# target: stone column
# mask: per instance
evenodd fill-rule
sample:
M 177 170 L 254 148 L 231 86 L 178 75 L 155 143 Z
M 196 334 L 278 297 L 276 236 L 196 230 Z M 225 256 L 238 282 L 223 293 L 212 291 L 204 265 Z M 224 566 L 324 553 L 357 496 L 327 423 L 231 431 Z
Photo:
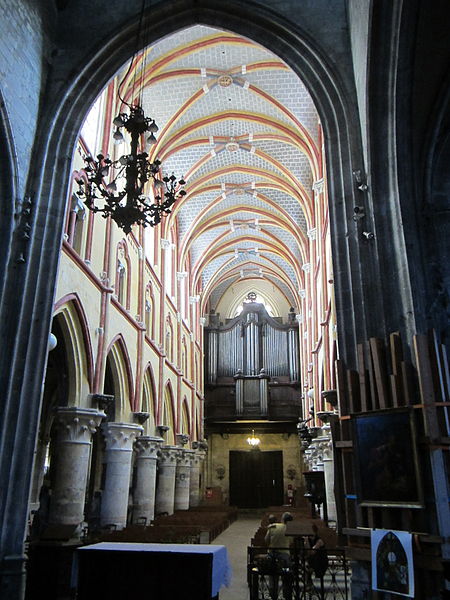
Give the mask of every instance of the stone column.
M 324 465 L 324 474 L 326 494 L 328 519 L 330 521 L 336 521 L 337 516 L 334 489 L 334 461 L 333 456 L 332 441 L 330 437 L 327 437 L 327 441 L 324 445 L 323 463 Z
M 69 407 L 61 407 L 56 410 L 55 422 L 57 426 L 58 435 L 55 455 L 56 461 L 55 472 L 49 514 L 49 524 L 77 526 L 84 520 L 84 511 L 87 477 L 89 466 L 92 435 L 96 430 L 105 414 L 104 412 L 96 409 Z
M 195 454 L 193 450 L 181 450 L 177 459 L 175 485 L 175 491 L 174 510 L 189 510 L 190 490 L 191 462 L 191 457 Z
M 205 457 L 205 452 L 195 452 L 191 457 L 191 472 L 190 476 L 189 497 L 189 506 L 194 507 L 199 506 L 200 502 L 200 479 L 201 465 Z
M 177 456 L 180 451 L 179 447 L 169 446 L 161 448 L 158 464 L 158 475 L 155 504 L 155 514 L 157 515 L 162 513 L 173 514 L 174 510 L 175 486 L 176 468 Z
M 106 443 L 106 472 L 105 485 L 102 497 L 100 519 L 101 525 L 115 524 L 118 530 L 124 528 L 127 522 L 127 516 L 130 480 L 133 445 L 136 439 L 143 431 L 142 426 L 134 424 L 109 422 L 105 424 L 103 430 Z
M 148 525 L 154 519 L 156 484 L 156 475 L 158 451 L 164 439 L 158 437 L 142 436 L 135 442 L 136 458 L 136 484 L 134 490 L 134 499 L 133 522 L 136 523 L 144 516 Z

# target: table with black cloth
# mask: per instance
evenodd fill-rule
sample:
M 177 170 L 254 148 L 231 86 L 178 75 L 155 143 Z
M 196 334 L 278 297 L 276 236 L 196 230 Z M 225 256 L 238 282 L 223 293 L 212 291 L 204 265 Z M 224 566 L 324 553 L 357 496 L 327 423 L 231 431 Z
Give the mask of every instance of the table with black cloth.
M 209 600 L 217 598 L 221 587 L 228 584 L 230 576 L 230 568 L 226 547 L 221 545 L 191 544 L 122 543 L 103 542 L 82 547 L 77 550 L 74 563 L 73 580 L 77 588 L 77 600 L 112 600 L 136 597 L 159 600 L 175 600 L 179 598 L 194 598 L 198 600 Z

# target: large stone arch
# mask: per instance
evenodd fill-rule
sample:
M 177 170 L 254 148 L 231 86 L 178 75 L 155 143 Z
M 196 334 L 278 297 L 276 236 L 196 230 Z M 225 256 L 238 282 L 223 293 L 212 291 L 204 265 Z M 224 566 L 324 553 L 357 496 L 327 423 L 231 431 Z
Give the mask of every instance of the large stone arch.
M 0 594 L 18 599 L 23 579 L 23 544 L 34 444 L 39 416 L 40 392 L 45 363 L 45 350 L 50 326 L 54 289 L 67 192 L 71 174 L 71 157 L 82 121 L 100 90 L 133 53 L 137 29 L 140 1 L 119 4 L 121 10 L 112 11 L 110 2 L 88 7 L 85 2 L 76 6 L 90 13 L 77 20 L 64 11 L 60 14 L 75 28 L 81 22 L 85 37 L 78 37 L 79 30 L 73 30 L 69 38 L 73 47 L 58 54 L 58 49 L 53 54 L 52 76 L 48 85 L 34 145 L 34 159 L 27 186 L 30 203 L 18 217 L 18 225 L 10 239 L 0 323 L 2 339 L 6 340 L 0 360 L 0 385 L 8 399 L 3 421 L 0 487 L 6 490 L 0 506 L 0 518 L 5 525 L 1 537 L 0 555 L 13 556 L 9 564 L 10 575 L 2 580 Z M 225 5 L 215 0 L 177 0 L 157 3 L 146 13 L 144 19 L 149 43 L 181 28 L 198 23 L 221 27 L 252 38 L 275 52 L 301 76 L 314 100 L 321 118 L 325 136 L 335 270 L 335 280 L 341 357 L 351 363 L 355 354 L 356 342 L 365 338 L 367 317 L 364 313 L 364 267 L 361 263 L 358 233 L 352 225 L 355 189 L 351 171 L 362 167 L 362 155 L 356 106 L 350 75 L 346 80 L 328 60 L 325 52 L 311 35 L 288 21 L 286 17 L 258 4 L 230 2 Z M 21 464 L 12 460 L 17 439 L 21 441 Z M 23 227 L 29 228 L 29 241 L 23 238 Z M 26 416 L 19 409 L 27 404 Z M 59 35 L 64 39 L 64 29 L 59 27 Z M 376 322 L 377 314 L 372 309 L 372 319 Z
M 316 41 L 298 27 L 286 28 L 286 21 L 264 7 L 229 3 L 226 7 L 212 0 L 179 0 L 171 3 L 161 3 L 146 12 L 144 19 L 147 41 L 151 43 L 175 31 L 198 23 L 220 27 L 250 37 L 278 54 L 304 81 L 317 107 L 324 130 L 327 159 L 328 181 L 335 267 L 335 282 L 342 351 L 340 356 L 353 358 L 356 339 L 360 341 L 366 337 L 366 318 L 361 318 L 365 300 L 364 271 L 361 267 L 360 238 L 352 219 L 356 187 L 352 177 L 352 170 L 364 169 L 359 132 L 359 123 L 353 89 L 347 84 Z M 138 21 L 136 12 L 127 23 L 122 22 L 99 43 L 100 49 L 82 64 L 76 66 L 77 74 L 64 89 L 59 89 L 57 105 L 51 108 L 53 120 L 47 132 L 49 141 L 45 149 L 45 161 L 43 167 L 42 192 L 45 197 L 55 190 L 54 201 L 57 205 L 56 210 L 61 210 L 69 176 L 70 164 L 68 160 L 57 173 L 53 167 L 55 154 L 67 156 L 73 151 L 80 126 L 93 101 L 109 80 L 134 52 Z M 364 256 L 364 262 L 370 261 L 371 256 Z

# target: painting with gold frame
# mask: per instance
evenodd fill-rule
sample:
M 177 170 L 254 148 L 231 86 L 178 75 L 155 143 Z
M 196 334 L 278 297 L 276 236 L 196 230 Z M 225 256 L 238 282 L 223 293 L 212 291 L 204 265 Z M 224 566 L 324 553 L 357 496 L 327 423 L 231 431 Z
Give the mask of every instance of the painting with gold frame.
M 356 475 L 357 497 L 359 504 L 363 506 L 391 506 L 415 508 L 423 508 L 423 494 L 420 480 L 415 427 L 413 411 L 409 407 L 399 408 L 352 414 L 354 455 L 356 464 Z

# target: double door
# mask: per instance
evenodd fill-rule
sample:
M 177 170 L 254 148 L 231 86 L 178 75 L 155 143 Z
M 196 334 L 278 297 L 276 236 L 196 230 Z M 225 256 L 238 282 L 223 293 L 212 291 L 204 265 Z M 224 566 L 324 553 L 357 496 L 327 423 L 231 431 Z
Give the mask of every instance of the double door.
M 268 506 L 279 506 L 283 504 L 283 463 L 281 451 L 268 451 L 252 450 L 250 451 L 230 451 L 229 459 L 230 489 L 230 504 L 242 508 L 262 508 Z

